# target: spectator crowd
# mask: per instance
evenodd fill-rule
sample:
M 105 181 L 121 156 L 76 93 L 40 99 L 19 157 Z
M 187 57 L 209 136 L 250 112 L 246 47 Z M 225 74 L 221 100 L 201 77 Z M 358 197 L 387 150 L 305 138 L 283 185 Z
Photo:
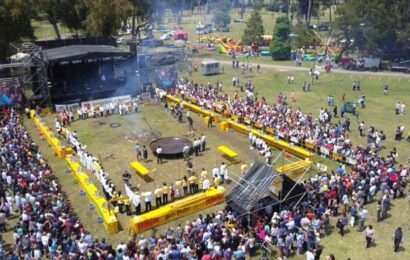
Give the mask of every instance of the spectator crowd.
M 168 229 L 164 234 L 147 237 L 139 236 L 113 247 L 103 239 L 98 240 L 85 230 L 64 196 L 52 171 L 22 124 L 20 115 L 12 109 L 3 111 L 0 118 L 0 233 L 8 229 L 7 219 L 14 215 L 19 216 L 13 235 L 15 242 L 11 259 L 140 259 L 245 259 L 256 254 L 258 247 L 265 251 L 276 250 L 278 258 L 285 259 L 294 254 L 306 254 L 307 259 L 320 259 L 322 251 L 321 238 L 332 232 L 332 217 L 337 218 L 336 227 L 342 237 L 348 229 L 356 229 L 364 234 L 364 247 L 372 247 L 377 239 L 375 230 L 368 222 L 368 212 L 367 205 L 373 201 L 377 203 L 377 221 L 385 221 L 394 199 L 404 197 L 409 175 L 408 169 L 402 165 L 397 165 L 397 151 L 393 151 L 384 157 L 373 142 L 373 132 L 367 147 L 354 147 L 349 138 L 350 122 L 344 118 L 338 123 L 333 123 L 332 119 L 335 115 L 324 109 L 320 112 L 319 119 L 290 107 L 285 96 L 279 95 L 277 104 L 269 105 L 263 97 L 258 98 L 251 83 L 247 85 L 245 98 L 237 94 L 231 97 L 222 92 L 222 86 L 200 85 L 182 80 L 175 91 L 186 99 L 194 99 L 201 107 L 218 110 L 227 115 L 235 117 L 241 122 L 267 130 L 269 128 L 281 138 L 301 145 L 313 143 L 323 155 L 340 154 L 351 168 L 350 173 L 343 163 L 332 172 L 319 174 L 303 182 L 306 192 L 304 199 L 299 203 L 288 208 L 284 207 L 280 210 L 267 209 L 256 212 L 251 220 L 226 208 L 222 210 Z M 394 250 L 398 249 L 403 235 L 398 228 L 394 234 Z M 332 254 L 326 259 L 335 259 Z M 269 257 L 262 255 L 262 260 Z

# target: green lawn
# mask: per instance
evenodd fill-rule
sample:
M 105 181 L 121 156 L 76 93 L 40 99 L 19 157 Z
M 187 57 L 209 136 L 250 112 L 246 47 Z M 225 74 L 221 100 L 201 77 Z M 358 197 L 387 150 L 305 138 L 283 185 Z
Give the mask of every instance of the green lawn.
M 355 75 L 328 73 L 330 74 L 322 73 L 319 81 L 315 82 L 311 92 L 302 92 L 302 86 L 304 81 L 310 82 L 310 77 L 307 72 L 294 72 L 283 69 L 277 70 L 263 67 L 260 73 L 247 73 L 243 75 L 241 71 L 232 69 L 230 65 L 224 65 L 224 74 L 205 77 L 198 72 L 193 74 L 194 81 L 203 83 L 221 81 L 224 85 L 224 91 L 231 94 L 239 90 L 232 87 L 231 81 L 233 76 L 239 76 L 242 83 L 250 80 L 255 84 L 257 93 L 271 102 L 276 102 L 277 95 L 281 93 L 294 98 L 293 107 L 299 107 L 306 113 L 311 113 L 317 118 L 320 107 L 331 109 L 333 108 L 327 106 L 327 95 L 334 95 L 339 109 L 342 104 L 342 96 L 345 95 L 346 100 L 356 102 L 359 96 L 365 95 L 367 100 L 367 107 L 364 109 L 358 109 L 359 114 L 358 118 L 354 117 L 349 114 L 352 124 L 352 128 L 351 137 L 353 144 L 357 144 L 366 145 L 367 139 L 363 137 L 359 137 L 357 129 L 357 123 L 363 120 L 367 126 L 373 126 L 385 132 L 387 136 L 387 140 L 385 144 L 388 149 L 395 147 L 398 149 L 400 161 L 406 163 L 409 155 L 409 143 L 405 141 L 394 141 L 394 136 L 395 130 L 398 125 L 404 125 L 406 128 L 405 133 L 410 132 L 410 114 L 408 113 L 399 116 L 395 115 L 394 109 L 397 101 L 405 102 L 408 107 L 410 105 L 409 100 L 410 91 L 409 86 L 410 78 Z M 357 92 L 352 91 L 351 87 L 353 80 L 360 80 L 362 88 L 361 92 Z M 388 96 L 383 95 L 383 85 L 387 83 L 390 87 L 390 92 Z M 287 76 L 292 74 L 295 78 L 295 83 L 291 85 L 287 85 Z
M 52 40 L 57 38 L 56 34 L 51 24 L 46 20 L 32 20 L 32 24 L 34 32 L 35 37 L 39 40 Z M 59 24 L 60 33 L 63 38 L 66 35 L 71 33 L 68 28 L 61 24 Z
M 78 132 L 79 139 L 91 153 L 99 158 L 118 189 L 124 192 L 122 177 L 123 171 L 128 171 L 132 174 L 131 183 L 135 186 L 139 186 L 141 191 L 153 190 L 165 182 L 170 184 L 187 174 L 184 160 L 166 160 L 164 164 L 158 165 L 150 150 L 149 153 L 149 162 L 143 164 L 151 171 L 149 179 L 143 179 L 128 166 L 131 161 L 136 160 L 135 149 L 135 143 L 139 142 L 148 146 L 152 137 L 151 132 L 163 137 L 170 136 L 186 136 L 188 128 L 186 123 L 182 124 L 176 122 L 174 118 L 159 105 L 147 105 L 141 108 L 141 113 L 124 116 L 113 116 L 74 122 L 69 128 Z M 216 128 L 208 129 L 202 118 L 193 115 L 197 137 L 202 133 L 207 136 L 208 144 L 208 150 L 200 156 L 193 158 L 194 169 L 198 174 L 204 167 L 210 176 L 213 167 L 218 166 L 224 161 L 228 166 L 230 175 L 233 181 L 224 187 L 229 191 L 240 177 L 240 165 L 250 163 L 259 158 L 255 151 L 250 151 L 246 136 L 233 132 L 224 133 Z M 107 235 L 102 225 L 98 223 L 98 217 L 93 210 L 89 210 L 90 204 L 87 198 L 80 196 L 80 187 L 75 183 L 64 162 L 53 155 L 51 150 L 44 141 L 39 138 L 37 131 L 31 121 L 26 121 L 25 125 L 32 134 L 34 141 L 39 144 L 42 152 L 49 161 L 70 201 L 86 228 L 98 238 L 106 237 Z M 226 145 L 238 153 L 241 163 L 233 164 L 223 158 L 216 149 L 220 145 Z M 128 240 L 127 226 L 130 218 L 121 214 L 119 218 L 122 229 L 118 234 L 107 236 L 114 245 L 119 240 Z M 154 232 L 163 231 L 170 226 L 185 222 L 196 215 L 183 218 L 177 221 L 145 233 L 150 234 Z M 275 165 L 277 167 L 295 160 L 278 156 L 280 151 L 274 151 L 274 157 L 279 157 Z M 54 116 L 46 116 L 45 121 L 48 126 L 53 126 Z M 223 206 L 216 207 L 199 212 L 203 214 L 214 212 Z M 101 188 L 94 176 L 89 176 L 99 189 Z M 115 128 L 109 127 L 113 123 L 119 123 L 122 127 Z M 290 176 L 296 178 L 299 176 Z
M 303 92 L 301 87 L 304 81 L 311 81 L 307 72 L 296 72 L 289 68 L 278 69 L 262 68 L 261 73 L 249 73 L 243 74 L 239 71 L 231 69 L 229 65 L 224 65 L 224 74 L 208 77 L 193 72 L 194 81 L 204 83 L 222 81 L 226 92 L 232 95 L 236 90 L 231 85 L 232 76 L 239 76 L 242 83 L 250 80 L 254 82 L 259 96 L 265 96 L 270 102 L 275 102 L 278 94 L 282 93 L 294 99 L 292 106 L 299 107 L 306 113 L 312 113 L 316 118 L 321 107 L 327 107 L 327 95 L 334 95 L 340 109 L 343 94 L 348 101 L 356 101 L 360 95 L 365 95 L 367 99 L 367 109 L 359 109 L 359 118 L 350 116 L 352 123 L 351 139 L 354 145 L 366 145 L 366 138 L 358 137 L 357 122 L 364 120 L 367 126 L 373 125 L 387 134 L 385 153 L 394 147 L 398 149 L 400 163 L 407 163 L 410 151 L 410 144 L 404 141 L 398 142 L 393 140 L 395 128 L 400 124 L 406 127 L 406 133 L 410 131 L 410 113 L 398 117 L 394 113 L 394 106 L 397 101 L 405 102 L 409 107 L 410 79 L 403 77 L 384 77 L 376 75 L 322 74 L 320 80 L 314 84 L 311 92 Z M 121 186 L 121 175 L 124 170 L 130 170 L 128 166 L 129 161 L 134 159 L 134 141 L 128 141 L 125 137 L 132 137 L 144 130 L 156 129 L 164 136 L 186 134 L 186 125 L 179 124 L 159 106 L 144 106 L 140 114 L 123 117 L 115 116 L 104 119 L 93 119 L 74 123 L 71 128 L 77 130 L 81 141 L 87 145 L 90 151 L 101 158 L 103 165 L 109 172 L 117 186 Z M 390 217 L 382 223 L 376 223 L 375 219 L 376 211 L 374 203 L 369 206 L 369 222 L 375 226 L 377 244 L 376 248 L 365 249 L 364 234 L 352 230 L 343 238 L 334 232 L 331 236 L 323 238 L 321 242 L 325 247 L 323 255 L 334 253 L 337 259 L 388 259 L 410 259 L 410 240 L 406 238 L 410 232 L 410 224 L 408 220 L 410 210 L 406 199 L 395 201 Z M 101 225 L 98 224 L 95 212 L 89 210 L 88 199 L 80 196 L 78 185 L 74 183 L 72 176 L 66 172 L 66 167 L 62 161 L 54 157 L 51 151 L 44 142 L 40 140 L 30 121 L 25 123 L 33 135 L 34 141 L 40 144 L 42 153 L 49 161 L 76 211 L 87 229 L 97 237 L 107 237 L 109 241 L 115 244 L 119 241 L 128 239 L 128 235 L 125 230 L 115 235 L 107 236 Z M 225 144 L 240 152 L 241 160 L 248 162 L 256 158 L 255 154 L 249 151 L 246 138 L 235 133 L 221 133 L 216 128 L 208 130 L 200 120 L 195 116 L 195 126 L 209 138 L 210 150 L 205 155 L 195 159 L 194 164 L 196 169 L 203 167 L 209 169 L 215 165 L 219 165 L 222 160 L 214 148 L 221 144 Z M 164 181 L 171 182 L 185 173 L 185 165 L 180 161 L 169 161 L 160 167 L 153 162 L 146 164 L 153 171 L 154 180 L 147 182 L 134 174 L 132 178 L 133 182 L 141 185 L 142 189 L 151 189 Z M 199 18 L 204 23 L 210 22 L 211 17 L 185 14 L 181 26 L 189 32 L 191 42 L 197 41 L 195 27 Z M 392 251 L 392 231 L 398 226 L 402 226 L 405 237 L 404 246 L 406 250 L 395 255 Z M 46 22 L 36 23 L 36 36 L 40 38 L 55 37 L 51 27 Z M 232 23 L 230 33 L 217 33 L 213 35 L 240 39 L 245 25 Z M 262 15 L 266 34 L 272 34 L 275 18 L 271 13 L 263 11 Z M 353 80 L 361 80 L 362 92 L 352 92 L 351 87 Z M 261 64 L 271 64 L 270 58 L 259 58 L 255 61 Z M 390 92 L 388 96 L 383 95 L 383 84 L 390 85 Z M 230 167 L 230 174 L 234 176 L 238 173 L 238 164 Z M 295 76 L 295 83 L 291 85 L 287 84 L 287 75 Z M 120 220 L 123 228 L 127 228 L 128 218 L 122 216 Z M 108 126 L 112 122 L 121 123 L 122 127 L 114 129 Z M 183 223 L 196 216 L 189 216 L 171 224 Z M 147 233 L 160 233 L 168 226 L 164 226 Z M 230 59 L 226 56 L 210 54 L 204 56 Z M 321 160 L 333 169 L 337 163 Z M 171 29 L 177 27 L 172 20 L 166 20 Z M 282 65 L 292 65 L 292 61 L 274 63 Z M 233 10 L 232 20 L 238 16 L 237 10 Z M 52 118 L 48 118 L 48 125 L 54 125 Z M 305 259 L 305 256 L 296 256 L 292 259 Z M 218 209 L 214 208 L 202 212 L 213 212 Z M 310 67 L 312 63 L 308 63 L 303 66 Z M 249 17 L 249 10 L 244 18 Z
M 345 94 L 347 101 L 356 101 L 360 95 L 366 95 L 368 103 L 366 109 L 359 109 L 359 119 L 350 116 L 352 123 L 351 137 L 353 144 L 366 145 L 366 138 L 359 137 L 357 129 L 357 121 L 364 120 L 367 126 L 371 125 L 384 131 L 387 135 L 386 148 L 383 152 L 387 152 L 394 147 L 398 149 L 400 163 L 406 163 L 410 150 L 410 144 L 405 141 L 394 141 L 394 133 L 396 125 L 405 125 L 407 133 L 410 128 L 410 115 L 407 113 L 401 116 L 395 116 L 394 111 L 395 102 L 402 101 L 409 105 L 410 88 L 408 88 L 410 81 L 407 77 L 391 77 L 339 74 L 334 73 L 322 74 L 320 80 L 315 83 L 311 92 L 303 92 L 301 87 L 304 81 L 309 81 L 310 77 L 307 72 L 294 72 L 289 69 L 280 69 L 262 68 L 261 73 L 247 73 L 243 75 L 240 71 L 231 69 L 231 65 L 224 65 L 224 73 L 216 76 L 203 76 L 198 73 L 193 73 L 192 77 L 194 81 L 203 83 L 221 81 L 225 92 L 232 94 L 239 90 L 232 87 L 231 80 L 233 76 L 239 76 L 242 83 L 251 80 L 255 85 L 259 96 L 264 96 L 271 102 L 275 102 L 279 93 L 294 97 L 295 101 L 292 106 L 301 108 L 304 112 L 313 114 L 316 118 L 321 107 L 327 108 L 327 95 L 335 95 L 337 104 L 340 108 L 342 95 Z M 409 259 L 410 255 L 409 251 L 410 243 L 407 239 L 404 245 L 406 250 L 397 254 L 392 253 L 392 236 L 394 229 L 398 226 L 402 226 L 406 234 L 410 232 L 410 225 L 407 220 L 410 210 L 406 199 L 394 201 L 395 205 L 391 211 L 391 216 L 382 223 L 375 222 L 376 210 L 375 202 L 369 206 L 369 221 L 375 228 L 377 235 L 377 247 L 365 250 L 364 234 L 356 231 L 351 231 L 343 239 L 335 231 L 331 236 L 323 238 L 321 242 L 325 247 L 323 255 L 331 253 L 335 254 L 337 259 L 377 259 Z M 351 87 L 353 80 L 361 80 L 362 92 L 352 92 Z M 383 84 L 389 84 L 390 92 L 388 96 L 383 95 Z M 294 75 L 295 83 L 291 85 L 287 84 L 287 75 Z M 324 160 L 325 164 L 333 167 L 337 164 Z M 305 259 L 305 256 L 295 256 L 294 259 Z

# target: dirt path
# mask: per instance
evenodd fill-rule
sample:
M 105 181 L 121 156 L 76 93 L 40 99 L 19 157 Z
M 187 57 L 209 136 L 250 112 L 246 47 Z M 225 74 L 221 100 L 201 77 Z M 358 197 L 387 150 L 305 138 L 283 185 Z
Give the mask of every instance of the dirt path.
M 410 74 L 395 72 L 382 71 L 378 72 L 366 71 L 355 71 L 339 69 L 334 69 L 333 68 L 332 73 L 346 74 L 353 75 L 375 76 L 403 77 L 406 78 L 410 78 Z M 300 67 L 285 65 L 259 63 L 260 64 L 262 68 L 267 68 L 276 70 L 281 71 L 309 71 L 309 68 L 304 67 Z M 227 65 L 231 65 L 232 63 L 231 61 L 227 60 L 216 59 L 222 64 Z M 251 61 L 250 65 L 255 66 L 258 64 L 258 63 L 252 63 Z

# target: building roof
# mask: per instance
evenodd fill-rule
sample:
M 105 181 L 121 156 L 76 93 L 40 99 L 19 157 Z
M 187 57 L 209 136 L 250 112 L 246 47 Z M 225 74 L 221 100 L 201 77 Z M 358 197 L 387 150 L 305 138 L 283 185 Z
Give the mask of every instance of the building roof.
M 111 57 L 125 57 L 130 55 L 130 52 L 124 50 L 113 46 L 107 45 L 70 45 L 66 46 L 60 47 L 55 48 L 47 49 L 43 51 L 45 57 L 47 61 L 52 62 L 68 61 L 82 59 L 102 58 Z
M 213 60 L 204 60 L 200 63 L 203 65 L 214 64 L 219 64 L 219 61 Z

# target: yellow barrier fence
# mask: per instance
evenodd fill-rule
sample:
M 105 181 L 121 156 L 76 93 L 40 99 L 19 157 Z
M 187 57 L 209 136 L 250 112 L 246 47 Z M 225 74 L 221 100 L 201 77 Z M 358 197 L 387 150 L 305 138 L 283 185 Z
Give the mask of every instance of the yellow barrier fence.
M 168 204 L 159 208 L 135 217 L 130 220 L 129 227 L 129 234 L 137 234 L 158 226 L 168 223 L 177 219 L 197 212 L 206 208 L 220 204 L 224 202 L 224 187 L 218 187 L 216 188 L 212 188 L 207 191 L 199 193 L 177 201 Z
M 312 166 L 312 161 L 307 159 L 306 160 L 302 160 L 283 165 L 284 166 L 279 167 L 276 169 L 279 173 L 284 174 L 299 174 L 303 173 L 306 169 Z
M 262 139 L 268 144 L 280 150 L 283 150 L 300 158 L 312 160 L 313 158 L 313 153 L 312 153 L 306 149 L 297 146 L 285 141 L 275 138 L 271 135 L 265 134 L 263 132 L 243 124 L 237 122 L 234 118 L 233 120 L 228 120 L 229 127 L 240 133 L 244 134 L 248 134 L 252 131 L 255 135 Z M 181 100 L 178 98 L 171 95 L 166 95 L 167 101 L 178 104 L 182 103 L 183 107 L 188 109 L 205 117 L 213 115 L 215 121 L 219 121 L 219 117 L 212 114 L 209 110 L 203 109 L 196 105 L 191 104 Z M 273 134 L 275 129 L 270 128 L 268 129 L 268 133 Z M 226 131 L 226 127 L 227 126 L 223 125 L 223 130 Z
M 80 164 L 72 160 L 70 156 L 66 156 L 69 149 L 62 147 L 60 142 L 54 135 L 50 129 L 43 124 L 36 114 L 33 109 L 30 113 L 31 118 L 42 136 L 46 139 L 48 143 L 52 148 L 56 155 L 60 158 L 65 160 L 72 172 L 75 178 L 78 182 L 87 195 L 89 200 L 93 202 L 100 216 L 103 220 L 104 226 L 110 234 L 118 232 L 119 226 L 118 221 L 113 211 L 108 209 L 108 204 L 105 198 L 99 196 L 97 187 L 93 184 L 89 182 L 88 175 L 85 173 L 80 171 Z
M 107 200 L 99 195 L 97 187 L 92 183 L 89 182 L 88 174 L 80 171 L 80 167 L 79 163 L 73 161 L 69 155 L 64 159 L 69 166 L 72 171 L 75 178 L 77 180 L 81 187 L 87 195 L 90 201 L 93 202 L 99 214 L 103 221 L 104 226 L 108 233 L 112 234 L 118 232 L 119 228 L 118 221 L 113 211 L 108 208 L 108 204 Z

